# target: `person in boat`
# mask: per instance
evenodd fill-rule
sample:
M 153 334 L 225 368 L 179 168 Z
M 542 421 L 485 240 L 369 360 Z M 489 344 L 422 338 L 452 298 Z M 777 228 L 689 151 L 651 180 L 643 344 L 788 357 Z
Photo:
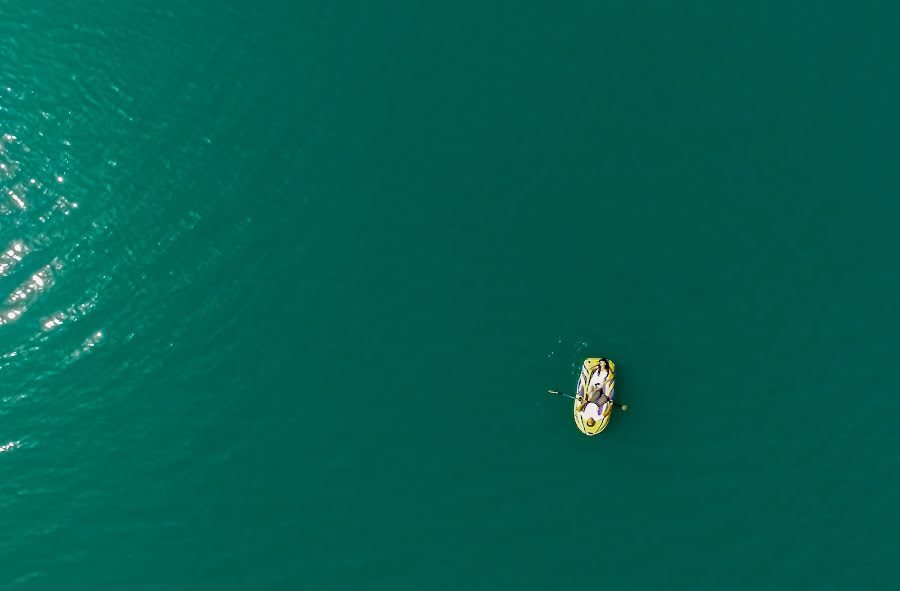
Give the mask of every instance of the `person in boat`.
M 607 405 L 612 403 L 613 394 L 613 386 L 614 382 L 608 360 L 600 359 L 599 364 L 592 374 L 585 390 L 585 395 L 581 403 L 579 411 L 587 426 L 592 427 L 603 418 L 607 409 Z
M 588 428 L 594 427 L 596 423 L 602 420 L 603 416 L 603 410 L 596 403 L 588 402 L 582 408 L 579 413 Z

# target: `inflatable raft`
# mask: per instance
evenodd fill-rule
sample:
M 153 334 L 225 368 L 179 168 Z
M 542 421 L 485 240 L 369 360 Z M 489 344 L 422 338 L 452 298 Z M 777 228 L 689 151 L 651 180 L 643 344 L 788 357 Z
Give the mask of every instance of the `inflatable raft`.
M 615 364 L 610 360 L 603 358 L 589 358 L 584 361 L 578 383 L 574 406 L 574 416 L 575 422 L 581 432 L 590 436 L 595 435 L 603 431 L 609 423 L 613 407 L 615 379 Z

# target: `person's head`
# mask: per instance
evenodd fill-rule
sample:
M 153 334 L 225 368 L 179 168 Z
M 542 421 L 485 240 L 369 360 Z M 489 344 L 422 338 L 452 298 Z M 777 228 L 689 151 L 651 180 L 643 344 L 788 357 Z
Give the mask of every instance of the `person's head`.
M 599 361 L 598 370 L 601 370 L 608 369 L 608 364 L 606 359 L 601 358 Z
M 592 418 L 588 418 L 586 422 L 586 425 L 590 428 L 594 427 L 596 423 L 596 421 Z

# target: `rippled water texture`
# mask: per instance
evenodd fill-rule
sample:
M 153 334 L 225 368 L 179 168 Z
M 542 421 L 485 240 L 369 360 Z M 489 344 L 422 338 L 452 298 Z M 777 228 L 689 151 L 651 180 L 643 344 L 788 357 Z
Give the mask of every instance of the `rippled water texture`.
M 898 14 L 845 5 L 478 2 L 427 3 L 0 0 L 0 591 L 64 590 L 473 589 L 893 589 L 897 583 L 900 481 L 897 371 L 900 101 Z M 616 361 L 616 399 L 629 405 L 599 437 L 586 438 L 574 427 L 570 400 L 546 391 L 572 392 L 583 359 L 596 355 Z

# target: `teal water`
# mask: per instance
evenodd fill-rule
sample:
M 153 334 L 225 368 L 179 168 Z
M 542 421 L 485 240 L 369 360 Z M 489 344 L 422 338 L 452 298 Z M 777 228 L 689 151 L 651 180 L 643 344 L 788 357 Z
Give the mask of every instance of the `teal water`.
M 0 2 L 0 519 L 0 590 L 145 589 L 891 589 L 898 579 L 900 448 L 897 376 L 900 100 L 898 14 L 842 5 L 713 7 L 705 3 L 413 3 L 59 2 Z M 617 397 L 631 406 L 599 437 L 586 438 L 573 426 L 570 401 L 545 394 L 548 388 L 573 391 L 582 358 L 600 355 L 617 362 Z

